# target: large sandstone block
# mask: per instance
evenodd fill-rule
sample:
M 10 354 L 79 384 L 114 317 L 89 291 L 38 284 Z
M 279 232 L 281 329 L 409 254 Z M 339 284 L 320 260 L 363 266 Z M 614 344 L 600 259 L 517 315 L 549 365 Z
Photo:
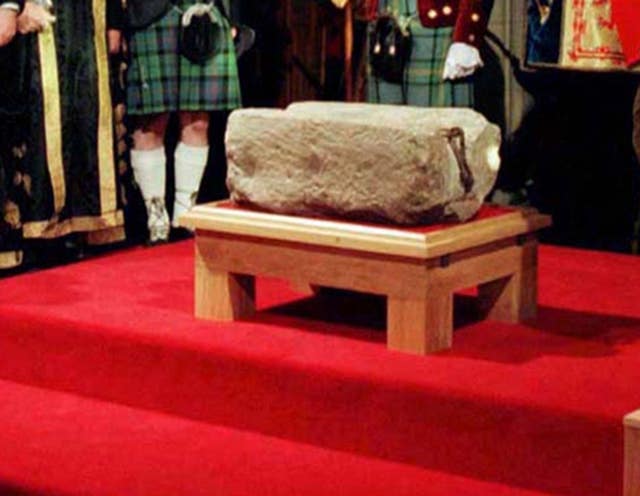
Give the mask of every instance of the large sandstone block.
M 421 224 L 449 219 L 466 220 L 474 215 L 493 186 L 499 166 L 500 130 L 479 114 L 469 109 L 440 109 L 354 103 L 305 102 L 292 105 L 285 110 L 252 108 L 234 111 L 229 118 L 226 143 L 229 166 L 227 182 L 233 200 L 279 213 L 319 216 L 332 216 L 369 221 L 382 221 L 400 224 Z

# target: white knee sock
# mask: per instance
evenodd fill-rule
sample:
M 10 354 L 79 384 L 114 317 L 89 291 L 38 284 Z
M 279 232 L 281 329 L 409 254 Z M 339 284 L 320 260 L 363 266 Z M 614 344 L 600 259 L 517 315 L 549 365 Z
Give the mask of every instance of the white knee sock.
M 164 200 L 165 196 L 166 168 L 166 159 L 164 146 L 159 148 L 150 150 L 131 150 L 131 163 L 135 178 L 141 190 L 142 195 L 145 201 L 149 201 L 153 198 L 160 198 Z
M 179 216 L 189 210 L 195 200 L 208 158 L 209 146 L 192 146 L 179 142 L 176 148 L 175 155 L 175 198 L 173 212 L 173 225 L 176 226 Z

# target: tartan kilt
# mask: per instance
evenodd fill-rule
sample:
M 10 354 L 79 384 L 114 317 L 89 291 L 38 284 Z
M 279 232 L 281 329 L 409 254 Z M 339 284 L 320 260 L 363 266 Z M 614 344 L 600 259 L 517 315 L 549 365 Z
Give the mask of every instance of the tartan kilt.
M 426 28 L 422 26 L 416 14 L 416 0 L 407 0 L 410 14 L 414 16 L 410 25 L 412 36 L 412 51 L 406 75 L 406 92 L 407 104 L 416 106 L 437 107 L 473 107 L 474 101 L 472 78 L 467 78 L 453 82 L 443 80 L 442 75 L 448 49 L 452 42 L 454 27 Z M 368 64 L 368 101 L 374 103 L 403 104 L 403 93 L 401 85 L 391 83 L 375 78 Z M 404 0 L 400 0 L 397 12 L 404 13 Z
M 215 8 L 215 12 L 223 26 L 223 39 L 220 50 L 208 61 L 203 65 L 193 63 L 179 54 L 178 42 L 181 13 L 194 1 L 184 0 L 178 6 L 171 8 L 167 14 L 147 28 L 133 33 L 130 42 L 131 62 L 127 76 L 127 112 L 132 115 L 144 115 L 177 111 L 197 111 L 230 110 L 241 107 L 241 98 L 235 50 L 228 21 Z

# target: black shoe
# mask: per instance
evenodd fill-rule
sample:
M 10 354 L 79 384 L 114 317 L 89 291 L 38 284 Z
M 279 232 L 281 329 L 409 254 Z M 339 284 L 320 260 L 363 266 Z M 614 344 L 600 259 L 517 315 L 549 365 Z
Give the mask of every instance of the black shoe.
M 194 232 L 186 228 L 180 227 L 172 227 L 170 234 L 170 241 L 173 242 L 180 241 L 193 238 L 194 236 Z

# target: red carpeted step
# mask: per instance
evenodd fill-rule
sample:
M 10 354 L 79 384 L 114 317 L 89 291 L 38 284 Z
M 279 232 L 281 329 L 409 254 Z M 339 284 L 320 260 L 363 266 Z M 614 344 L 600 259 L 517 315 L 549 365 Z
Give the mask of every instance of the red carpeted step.
M 141 496 L 212 495 L 240 496 L 271 495 L 366 495 L 495 496 L 543 496 L 543 493 L 473 480 L 413 466 L 313 446 L 263 435 L 79 397 L 0 381 L 0 494 L 41 495 Z
M 541 252 L 540 318 L 521 326 L 464 320 L 456 332 L 452 351 L 424 358 L 388 352 L 384 346 L 383 311 L 375 298 L 319 298 L 302 300 L 279 281 L 259 280 L 258 290 L 260 311 L 254 319 L 234 324 L 196 321 L 192 316 L 193 248 L 189 242 L 150 250 L 138 249 L 78 264 L 0 281 L 0 377 L 37 386 L 80 394 L 324 449 L 464 478 L 568 496 L 620 495 L 622 474 L 622 415 L 640 407 L 640 304 L 637 296 L 640 285 L 640 258 L 548 248 Z

